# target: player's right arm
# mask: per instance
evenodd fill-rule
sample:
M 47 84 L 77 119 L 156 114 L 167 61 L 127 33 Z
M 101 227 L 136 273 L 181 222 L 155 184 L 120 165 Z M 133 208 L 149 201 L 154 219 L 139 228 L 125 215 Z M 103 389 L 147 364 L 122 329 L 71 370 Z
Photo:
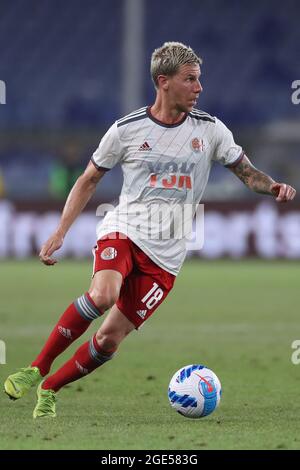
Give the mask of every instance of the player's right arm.
M 88 166 L 82 175 L 78 178 L 69 194 L 64 207 L 58 227 L 42 247 L 39 256 L 40 260 L 46 265 L 53 265 L 58 261 L 52 257 L 52 254 L 62 246 L 64 238 L 69 229 L 78 216 L 82 211 L 94 193 L 97 185 L 100 180 L 105 173 L 105 170 L 97 169 L 93 163 L 89 162 Z

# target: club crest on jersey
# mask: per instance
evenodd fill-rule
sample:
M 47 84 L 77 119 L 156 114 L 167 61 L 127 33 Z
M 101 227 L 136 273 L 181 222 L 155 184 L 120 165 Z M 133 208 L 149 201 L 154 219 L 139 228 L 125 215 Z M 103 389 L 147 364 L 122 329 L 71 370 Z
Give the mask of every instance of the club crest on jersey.
M 203 139 L 200 139 L 200 140 L 196 137 L 192 139 L 191 144 L 192 150 L 195 152 L 203 152 L 205 147 Z
M 115 248 L 111 247 L 106 247 L 101 253 L 101 255 L 100 255 L 103 260 L 111 260 L 115 258 L 116 258 L 117 254 L 117 250 Z

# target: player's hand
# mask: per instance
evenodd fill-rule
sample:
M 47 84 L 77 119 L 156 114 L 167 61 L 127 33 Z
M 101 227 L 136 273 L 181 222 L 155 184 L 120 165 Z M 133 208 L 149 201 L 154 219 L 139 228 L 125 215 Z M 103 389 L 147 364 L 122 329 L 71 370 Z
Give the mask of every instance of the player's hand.
M 285 202 L 292 201 L 294 198 L 296 194 L 296 190 L 291 186 L 287 184 L 281 183 L 273 183 L 271 186 L 271 192 L 276 199 L 277 202 Z
M 49 266 L 56 264 L 58 262 L 57 259 L 51 257 L 53 253 L 61 247 L 63 243 L 63 238 L 60 234 L 54 233 L 46 242 L 42 247 L 39 256 L 40 261 Z

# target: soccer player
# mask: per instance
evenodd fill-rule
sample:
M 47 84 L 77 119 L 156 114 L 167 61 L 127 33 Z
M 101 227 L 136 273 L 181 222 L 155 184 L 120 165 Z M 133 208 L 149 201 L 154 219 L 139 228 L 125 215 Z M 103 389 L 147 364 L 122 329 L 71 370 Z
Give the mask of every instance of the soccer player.
M 124 181 L 119 204 L 114 211 L 108 213 L 97 229 L 97 245 L 94 251 L 94 272 L 90 289 L 71 304 L 59 319 L 40 353 L 29 366 L 8 377 L 4 385 L 6 393 L 13 399 L 20 399 L 32 387 L 39 383 L 37 403 L 33 413 L 34 417 L 56 416 L 55 404 L 57 393 L 63 386 L 85 376 L 112 359 L 122 340 L 132 331 L 139 328 L 154 312 L 164 300 L 172 288 L 186 254 L 184 233 L 178 237 L 178 229 L 182 219 L 175 214 L 186 205 L 197 206 L 205 189 L 212 163 L 216 161 L 227 167 L 251 190 L 272 196 L 279 202 L 294 200 L 296 190 L 287 184 L 276 182 L 269 176 L 255 168 L 240 147 L 234 141 L 232 134 L 220 120 L 194 108 L 201 92 L 200 71 L 201 60 L 191 48 L 176 42 L 168 42 L 153 52 L 151 62 L 151 73 L 156 91 L 155 103 L 151 106 L 144 107 L 116 121 L 104 136 L 83 174 L 78 178 L 67 199 L 60 222 L 55 232 L 44 244 L 39 255 L 42 262 L 50 267 L 56 263 L 53 253 L 62 246 L 65 235 L 93 194 L 97 184 L 106 172 L 119 162 L 123 168 Z M 92 322 L 109 309 L 109 313 L 98 330 L 89 341 L 81 345 L 74 355 L 58 370 L 46 378 L 56 357 L 85 332 Z M 163 221 L 156 217 L 163 204 L 170 209 L 171 217 L 164 216 L 168 211 L 163 212 Z

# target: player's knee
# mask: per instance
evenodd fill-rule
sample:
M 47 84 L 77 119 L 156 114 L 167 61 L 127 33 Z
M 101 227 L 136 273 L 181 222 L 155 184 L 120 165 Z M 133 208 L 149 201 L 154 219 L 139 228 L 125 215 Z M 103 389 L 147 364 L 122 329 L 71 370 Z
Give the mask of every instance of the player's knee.
M 103 311 L 104 311 L 110 308 L 114 305 L 117 300 L 119 296 L 119 289 L 114 287 L 110 287 L 101 289 L 94 288 L 89 292 L 91 297 L 95 303 L 98 308 Z
M 99 330 L 96 334 L 96 340 L 99 347 L 105 352 L 107 352 L 116 351 L 122 339 L 119 335 L 110 333 L 103 333 Z

